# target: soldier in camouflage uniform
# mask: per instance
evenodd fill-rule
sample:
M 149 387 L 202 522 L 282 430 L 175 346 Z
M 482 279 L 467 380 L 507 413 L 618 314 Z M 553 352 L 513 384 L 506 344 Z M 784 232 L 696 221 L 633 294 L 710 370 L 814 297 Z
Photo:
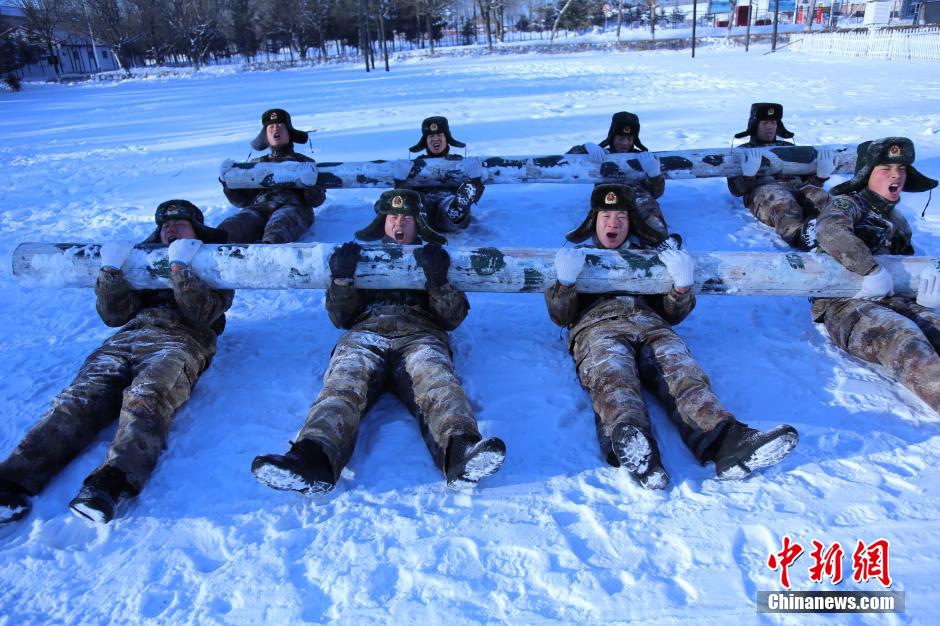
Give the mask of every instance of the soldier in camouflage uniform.
M 96 438 L 97 434 L 117 417 L 118 427 L 104 463 L 87 477 L 77 497 L 70 502 L 72 513 L 101 523 L 113 518 L 116 502 L 139 493 L 166 444 L 173 413 L 188 399 L 201 372 L 208 366 L 216 350 L 216 342 L 225 325 L 225 312 L 233 301 L 233 291 L 210 289 L 188 266 L 202 242 L 225 243 L 225 232 L 204 226 L 202 212 L 186 200 L 171 200 L 160 205 L 156 212 L 157 230 L 144 242 L 168 245 L 172 289 L 134 291 L 119 269 L 134 246 L 129 242 L 110 242 L 101 246 L 102 267 L 95 286 L 97 312 L 107 326 L 124 326 L 86 359 L 75 379 L 53 400 L 53 406 L 0 465 L 0 522 L 14 521 L 29 513 L 31 496 L 37 495 L 55 475 Z
M 657 199 L 662 196 L 665 190 L 665 181 L 658 158 L 647 149 L 640 140 L 640 123 L 637 115 L 623 111 L 613 115 L 606 139 L 597 144 L 590 142 L 572 147 L 567 154 L 588 154 L 593 161 L 600 163 L 606 160 L 607 154 L 638 154 L 637 158 L 647 178 L 639 182 L 626 184 L 633 192 L 635 199 L 630 219 L 632 226 L 631 236 L 636 238 L 644 245 L 656 245 L 664 241 L 669 233 L 665 220 Z
M 227 200 L 243 210 L 224 220 L 218 227 L 228 233 L 230 243 L 287 243 L 299 240 L 314 222 L 313 208 L 320 206 L 325 200 L 325 189 L 319 185 L 302 189 L 292 188 L 248 189 L 229 189 L 220 178 Z M 252 163 L 263 162 L 277 163 L 289 161 L 314 163 L 312 158 L 294 151 L 294 143 L 307 143 L 309 133 L 293 128 L 289 113 L 282 109 L 270 109 L 262 115 L 262 129 L 251 143 L 252 149 L 259 151 L 270 148 L 270 153 L 251 160 Z
M 754 103 L 751 107 L 747 129 L 736 134 L 735 138 L 749 137 L 749 141 L 741 145 L 740 155 L 742 175 L 726 179 L 729 190 L 734 196 L 743 197 L 744 204 L 759 221 L 774 228 L 778 234 L 788 245 L 799 250 L 809 250 L 815 246 L 815 219 L 821 209 L 829 200 L 829 194 L 821 188 L 835 168 L 835 153 L 829 149 L 819 149 L 817 156 L 817 174 L 807 176 L 783 176 L 757 175 L 762 161 L 760 148 L 772 146 L 792 146 L 793 133 L 787 130 L 782 121 L 782 105 L 775 103 Z
M 890 137 L 860 144 L 857 149 L 856 171 L 852 179 L 833 188 L 834 199 L 820 212 L 817 230 L 819 249 L 829 254 L 847 269 L 864 277 L 860 291 L 851 299 L 815 298 L 812 302 L 813 320 L 823 324 L 836 345 L 857 357 L 883 366 L 936 411 L 940 411 L 940 316 L 935 311 L 940 305 L 940 273 L 931 266 L 921 275 L 917 298 L 893 297 L 893 279 L 872 255 L 913 255 L 911 227 L 896 207 L 902 192 L 923 192 L 936 187 L 938 182 L 921 174 L 913 166 L 915 154 L 912 142 L 908 138 Z
M 505 458 L 505 444 L 497 438 L 483 439 L 461 384 L 455 375 L 447 331 L 457 328 L 470 308 L 466 296 L 448 283 L 449 256 L 440 244 L 446 241 L 423 220 L 420 195 L 407 189 L 384 192 L 377 203 L 375 221 L 355 234 L 361 240 L 381 239 L 385 244 L 406 245 L 430 242 L 413 252 L 426 277 L 427 290 L 387 290 L 357 289 L 353 280 L 360 253 L 360 245 L 350 242 L 338 248 L 330 258 L 331 280 L 325 305 L 333 325 L 348 330 L 334 348 L 321 391 L 289 451 L 283 455 L 256 456 L 251 469 L 259 481 L 273 488 L 320 494 L 331 491 L 353 452 L 361 418 L 385 388 L 393 391 L 418 419 L 421 431 L 435 463 L 445 473 L 449 486 L 472 484 L 497 471 Z
M 718 479 L 742 479 L 755 470 L 778 462 L 795 447 L 798 438 L 795 430 L 786 424 L 763 433 L 744 425 L 725 409 L 712 389 L 709 380 L 671 326 L 682 321 L 694 307 L 692 257 L 677 247 L 671 237 L 658 256 L 675 281 L 671 290 L 664 295 L 644 296 L 621 293 L 577 293 L 576 280 L 585 263 L 583 248 L 560 250 L 555 261 L 557 280 L 546 290 L 545 297 L 550 317 L 556 324 L 570 329 L 569 345 L 580 381 L 590 394 L 595 413 L 597 434 L 604 456 L 611 465 L 625 467 L 639 484 L 650 489 L 663 489 L 670 479 L 662 464 L 641 391 L 644 384 L 659 397 L 690 450 L 701 463 L 715 462 Z M 575 244 L 591 237 L 593 249 L 624 250 L 637 248 L 629 236 L 633 191 L 621 185 L 600 184 L 592 191 L 590 212 L 582 224 L 566 237 Z
M 470 224 L 472 206 L 480 200 L 484 190 L 482 179 L 482 164 L 480 160 L 473 157 L 465 159 L 459 155 L 450 155 L 450 147 L 464 148 L 466 144 L 455 139 L 451 134 L 447 118 L 442 116 L 432 116 L 422 121 L 422 138 L 408 150 L 413 153 L 424 152 L 415 162 L 405 159 L 394 163 L 395 188 L 412 189 L 420 193 L 427 221 L 432 228 L 440 232 L 455 232 L 465 228 Z M 464 172 L 467 179 L 460 183 L 444 184 L 431 187 L 414 187 L 408 180 L 412 174 L 412 170 L 418 161 L 439 158 L 464 161 Z

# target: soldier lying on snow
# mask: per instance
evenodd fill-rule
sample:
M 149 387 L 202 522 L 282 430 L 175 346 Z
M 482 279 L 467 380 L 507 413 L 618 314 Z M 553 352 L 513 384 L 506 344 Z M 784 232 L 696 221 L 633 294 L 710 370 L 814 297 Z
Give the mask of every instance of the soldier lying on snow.
M 338 248 L 330 258 L 331 282 L 326 295 L 326 309 L 335 327 L 348 329 L 334 348 L 321 391 L 287 454 L 256 456 L 251 467 L 257 479 L 272 488 L 320 494 L 332 490 L 353 452 L 361 417 L 386 387 L 391 389 L 419 420 L 421 431 L 436 465 L 444 471 L 448 485 L 458 486 L 475 483 L 499 469 L 505 457 L 505 444 L 496 437 L 482 439 L 468 400 L 454 372 L 447 331 L 455 329 L 466 316 L 470 306 L 463 292 L 455 290 L 446 279 L 451 259 L 441 245 L 446 240 L 429 226 L 422 215 L 420 195 L 410 190 L 385 191 L 376 204 L 376 220 L 355 235 L 363 241 L 381 239 L 385 244 L 405 245 L 428 242 L 414 253 L 425 274 L 427 290 L 384 290 L 357 289 L 353 280 L 361 249 L 352 241 Z
M 893 297 L 893 278 L 874 258 L 876 254 L 913 255 L 911 227 L 896 207 L 902 192 L 924 192 L 936 187 L 939 182 L 921 174 L 913 166 L 916 151 L 908 138 L 889 137 L 859 144 L 854 178 L 831 189 L 835 198 L 820 212 L 817 230 L 819 249 L 827 253 L 849 270 L 864 276 L 861 289 L 852 299 L 815 298 L 812 302 L 813 320 L 824 324 L 829 335 L 840 348 L 868 362 L 881 364 L 936 411 L 940 410 L 940 316 L 935 311 L 940 305 L 940 272 L 934 267 L 927 268 L 921 275 L 916 302 L 904 297 Z
M 632 235 L 640 240 L 641 244 L 651 246 L 663 242 L 669 234 L 663 214 L 657 200 L 665 192 L 665 179 L 662 174 L 659 159 L 644 146 L 640 139 L 640 123 L 638 117 L 632 113 L 623 111 L 613 114 L 607 136 L 600 144 L 588 143 L 572 147 L 567 154 L 587 154 L 595 163 L 603 163 L 609 154 L 636 154 L 640 165 L 647 177 L 646 180 L 624 185 L 633 191 L 635 200 L 633 204 L 634 217 Z
M 216 350 L 216 342 L 225 325 L 225 312 L 231 306 L 234 291 L 210 289 L 188 266 L 202 242 L 225 243 L 225 232 L 204 226 L 202 211 L 186 200 L 173 200 L 162 203 L 156 212 L 157 229 L 143 242 L 168 244 L 172 289 L 133 291 L 120 269 L 134 245 L 129 242 L 110 242 L 101 246 L 102 265 L 95 287 L 97 311 L 107 326 L 124 326 L 86 359 L 74 381 L 53 400 L 53 406 L 0 465 L 0 523 L 23 518 L 30 510 L 30 497 L 37 495 L 54 476 L 95 439 L 100 431 L 118 417 L 118 427 L 104 463 L 86 478 L 81 491 L 68 505 L 74 514 L 100 523 L 112 520 L 117 502 L 137 494 L 149 477 L 166 442 L 173 414 L 188 398 L 201 372 L 208 366 Z
M 227 199 L 242 211 L 224 220 L 218 227 L 228 233 L 230 243 L 289 243 L 299 240 L 314 222 L 313 208 L 321 205 L 325 199 L 325 189 L 319 185 L 307 188 L 229 189 L 220 178 Z M 251 160 L 252 163 L 263 162 L 279 163 L 287 161 L 314 162 L 312 158 L 294 151 L 294 143 L 307 143 L 309 133 L 293 128 L 289 113 L 282 109 L 270 109 L 262 114 L 262 129 L 251 143 L 252 149 L 259 151 L 270 148 L 270 153 Z
M 408 182 L 414 164 L 411 160 L 404 159 L 394 163 L 395 188 L 412 189 L 420 193 L 428 223 L 435 231 L 452 232 L 466 228 L 470 222 L 472 205 L 479 201 L 484 191 L 482 180 L 482 164 L 479 159 L 472 157 L 464 160 L 464 171 L 468 180 L 457 184 L 450 184 L 416 188 Z M 449 152 L 451 146 L 462 148 L 466 146 L 451 135 L 447 118 L 442 116 L 433 116 L 422 121 L 422 136 L 418 143 L 408 149 L 411 153 L 426 152 L 419 157 L 425 160 L 448 157 L 452 159 L 463 159 L 458 155 L 451 156 Z
M 739 422 L 722 405 L 705 375 L 671 325 L 681 322 L 694 308 L 692 257 L 678 248 L 681 240 L 673 234 L 659 256 L 675 283 L 666 295 L 644 296 L 613 292 L 600 294 L 577 293 L 576 281 L 586 261 L 584 248 L 559 250 L 555 263 L 557 281 L 544 292 L 550 317 L 557 324 L 570 329 L 569 346 L 577 368 L 578 378 L 591 396 L 602 453 L 610 464 L 624 466 L 639 484 L 652 490 L 666 487 L 670 479 L 662 463 L 641 391 L 644 384 L 660 398 L 689 449 L 701 463 L 715 462 L 718 479 L 740 479 L 761 468 L 779 462 L 797 445 L 797 431 L 786 424 L 762 433 Z M 639 247 L 629 237 L 634 200 L 632 191 L 624 186 L 605 184 L 594 187 L 588 216 L 578 228 L 567 235 L 567 239 L 578 244 L 591 236 L 594 248 L 621 250 Z
M 733 137 L 738 138 L 749 136 L 749 141 L 741 145 L 740 155 L 742 175 L 726 179 L 729 190 L 734 196 L 743 196 L 744 204 L 759 221 L 774 228 L 780 237 L 791 247 L 801 250 L 809 250 L 815 247 L 815 219 L 821 209 L 829 200 L 829 195 L 821 187 L 835 169 L 835 153 L 829 149 L 819 149 L 816 160 L 817 170 L 816 175 L 800 176 L 785 176 L 757 175 L 762 162 L 761 148 L 771 146 L 794 146 L 793 142 L 785 140 L 793 138 L 793 133 L 787 130 L 782 121 L 782 105 L 775 103 L 754 103 L 751 107 L 747 128 Z

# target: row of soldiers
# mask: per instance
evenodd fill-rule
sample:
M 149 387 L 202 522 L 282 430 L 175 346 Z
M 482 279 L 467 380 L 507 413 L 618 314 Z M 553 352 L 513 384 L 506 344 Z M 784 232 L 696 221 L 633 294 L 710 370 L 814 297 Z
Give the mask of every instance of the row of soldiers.
M 565 237 L 579 247 L 560 249 L 555 260 L 556 281 L 544 293 L 551 320 L 569 330 L 569 346 L 579 378 L 591 397 L 602 454 L 646 488 L 663 489 L 669 484 L 642 395 L 644 385 L 660 399 L 697 461 L 714 463 L 718 479 L 739 479 L 781 460 L 797 445 L 797 431 L 787 424 L 762 432 L 744 425 L 725 409 L 681 338 L 671 329 L 694 309 L 694 264 L 677 234 L 670 234 L 657 201 L 665 187 L 658 161 L 640 142 L 638 117 L 625 111 L 614 115 L 606 140 L 571 148 L 602 162 L 609 153 L 637 153 L 647 180 L 627 185 L 596 184 L 585 220 Z M 297 240 L 312 224 L 312 207 L 324 201 L 323 189 L 224 190 L 243 210 L 214 228 L 206 226 L 201 211 L 186 200 L 164 201 L 155 212 L 156 230 L 143 242 L 166 245 L 172 289 L 133 291 L 121 270 L 134 244 L 112 241 L 100 246 L 101 268 L 95 287 L 98 311 L 105 324 L 123 327 L 87 358 L 74 381 L 56 397 L 50 410 L 0 465 L 0 522 L 18 520 L 30 511 L 30 500 L 116 416 L 119 425 L 105 462 L 88 477 L 69 509 L 97 523 L 112 520 L 117 505 L 140 492 L 165 446 L 172 418 L 213 356 L 234 292 L 209 288 L 189 267 L 201 244 L 259 240 L 271 243 Z M 469 313 L 467 297 L 449 283 L 445 233 L 466 227 L 484 188 L 471 163 L 469 181 L 420 193 L 408 185 L 409 161 L 396 166 L 397 188 L 379 196 L 373 221 L 354 235 L 360 240 L 412 246 L 427 283 L 424 290 L 360 289 L 354 281 L 361 248 L 354 241 L 339 246 L 331 257 L 326 309 L 333 324 L 346 330 L 331 354 L 322 389 L 287 453 L 256 456 L 251 468 L 258 481 L 275 488 L 310 493 L 330 492 L 352 454 L 361 417 L 384 389 L 392 390 L 417 418 L 428 449 L 450 486 L 469 486 L 499 470 L 506 456 L 505 444 L 496 437 L 483 437 L 454 369 L 448 335 Z M 915 170 L 913 144 L 902 137 L 861 143 L 854 177 L 826 194 L 820 184 L 834 170 L 834 155 L 820 154 L 815 177 L 758 177 L 761 145 L 785 145 L 789 137 L 778 104 L 759 103 L 752 106 L 739 176 L 728 181 L 732 192 L 744 195 L 746 207 L 796 247 L 817 246 L 864 279 L 856 298 L 816 298 L 812 317 L 823 323 L 837 345 L 866 360 L 882 364 L 935 409 L 940 411 L 940 316 L 940 282 L 936 269 L 923 275 L 917 299 L 892 298 L 890 279 L 873 254 L 912 254 L 910 226 L 895 208 L 902 191 L 925 191 L 938 183 Z M 589 249 L 655 249 L 674 282 L 668 293 L 649 297 L 625 293 L 579 294 L 576 283 Z M 252 148 L 271 150 L 259 160 L 304 160 L 293 148 L 308 135 L 294 129 L 285 110 L 267 110 Z M 433 159 L 465 145 L 453 138 L 445 117 L 424 120 L 421 141 L 410 149 Z

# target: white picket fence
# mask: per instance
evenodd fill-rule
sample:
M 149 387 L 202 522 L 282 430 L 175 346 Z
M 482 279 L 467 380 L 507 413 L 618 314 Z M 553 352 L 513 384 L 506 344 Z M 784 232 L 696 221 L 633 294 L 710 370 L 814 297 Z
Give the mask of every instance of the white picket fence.
M 940 60 L 940 27 L 911 29 L 871 29 L 864 31 L 830 32 L 793 34 L 787 50 L 818 56 L 861 57 L 892 60 Z

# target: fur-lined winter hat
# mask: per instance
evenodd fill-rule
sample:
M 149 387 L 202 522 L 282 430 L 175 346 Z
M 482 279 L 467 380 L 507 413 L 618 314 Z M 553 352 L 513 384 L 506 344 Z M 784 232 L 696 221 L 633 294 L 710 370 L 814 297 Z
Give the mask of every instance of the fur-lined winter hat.
M 161 244 L 160 231 L 162 226 L 166 221 L 184 219 L 189 221 L 195 233 L 196 237 L 204 243 L 223 244 L 228 242 L 228 233 L 223 230 L 205 226 L 203 214 L 199 208 L 187 200 L 179 199 L 173 199 L 162 203 L 156 208 L 155 216 L 156 230 L 141 243 L 148 244 Z
M 635 214 L 635 193 L 628 187 L 617 184 L 598 184 L 592 192 L 589 213 L 580 225 L 565 236 L 567 240 L 574 243 L 579 243 L 593 236 L 595 232 L 597 214 L 601 211 L 625 211 L 629 214 L 632 228 Z
M 939 182 L 922 174 L 912 166 L 915 159 L 915 149 L 911 140 L 904 137 L 887 137 L 876 140 L 863 142 L 857 146 L 857 159 L 853 178 L 834 187 L 830 190 L 831 195 L 838 195 L 861 190 L 867 187 L 870 175 L 876 166 L 896 163 L 906 166 L 906 180 L 902 191 L 913 192 L 922 192 L 935 188 Z
M 424 217 L 421 196 L 413 190 L 393 189 L 382 193 L 374 206 L 376 216 L 372 222 L 364 228 L 356 231 L 355 237 L 363 241 L 372 241 L 381 239 L 385 234 L 385 221 L 387 215 L 409 215 L 415 218 L 417 235 L 424 241 L 428 243 L 446 244 L 446 238 L 431 227 Z
M 308 132 L 296 129 L 292 126 L 290 114 L 286 110 L 278 108 L 266 110 L 261 116 L 262 128 L 258 135 L 252 140 L 251 144 L 252 150 L 261 151 L 270 147 L 267 140 L 266 129 L 269 124 L 284 123 L 287 128 L 291 142 L 301 144 L 308 142 Z
M 641 151 L 649 151 L 640 140 L 640 123 L 637 115 L 626 111 L 621 111 L 613 115 L 606 139 L 600 142 L 598 145 L 605 148 L 612 145 L 613 140 L 616 135 L 623 135 L 627 136 L 632 135 L 634 138 L 634 149 Z
M 734 135 L 735 138 L 739 139 L 748 136 L 756 136 L 759 121 L 777 121 L 777 136 L 784 139 L 790 139 L 795 135 L 786 129 L 782 121 L 783 109 L 781 105 L 777 103 L 753 103 L 751 106 L 747 129 Z
M 449 128 L 449 124 L 447 118 L 443 116 L 432 116 L 423 120 L 422 125 L 422 136 L 419 142 L 409 148 L 409 152 L 416 153 L 427 149 L 426 141 L 429 134 L 444 133 L 448 145 L 459 148 L 463 148 L 467 145 L 453 138 Z

